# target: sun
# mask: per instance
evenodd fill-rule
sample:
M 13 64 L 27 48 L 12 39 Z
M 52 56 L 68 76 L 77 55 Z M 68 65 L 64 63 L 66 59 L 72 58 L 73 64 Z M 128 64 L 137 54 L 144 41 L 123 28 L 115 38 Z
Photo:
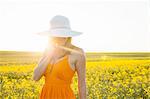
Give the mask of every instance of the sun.
M 44 52 L 47 48 L 51 48 L 52 47 L 52 43 L 49 37 L 36 37 L 38 38 L 34 38 L 34 40 L 32 40 L 30 44 L 28 44 L 29 49 L 32 51 Z

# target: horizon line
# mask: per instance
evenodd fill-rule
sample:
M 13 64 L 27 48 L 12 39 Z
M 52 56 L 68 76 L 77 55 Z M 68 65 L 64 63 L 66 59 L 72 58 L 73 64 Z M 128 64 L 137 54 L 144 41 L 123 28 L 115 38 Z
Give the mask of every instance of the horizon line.
M 150 51 L 85 51 L 85 53 L 150 53 Z M 42 53 L 44 51 L 34 51 L 30 50 L 32 51 L 26 50 L 28 51 L 24 50 L 0 50 L 0 52 L 37 52 Z

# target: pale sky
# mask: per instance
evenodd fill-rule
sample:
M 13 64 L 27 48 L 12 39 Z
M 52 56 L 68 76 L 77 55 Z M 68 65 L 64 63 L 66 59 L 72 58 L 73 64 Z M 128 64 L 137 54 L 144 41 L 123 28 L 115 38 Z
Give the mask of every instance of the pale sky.
M 56 15 L 63 15 L 69 18 L 71 25 L 72 30 L 83 32 L 83 34 L 72 39 L 72 43 L 77 46 L 84 49 L 85 51 L 110 52 L 150 52 L 150 22 L 149 18 L 150 16 L 149 9 L 150 4 L 149 4 L 148 0 L 97 0 L 99 1 L 93 0 L 84 1 L 76 0 L 72 1 L 68 0 L 62 2 L 58 0 L 57 1 L 35 0 L 21 0 L 23 1 L 17 0 L 1 0 L 0 3 L 0 50 L 6 50 L 29 51 L 42 51 L 45 49 L 47 42 L 47 37 L 41 37 L 35 34 L 35 33 L 47 30 L 50 28 L 49 22 L 52 17 Z

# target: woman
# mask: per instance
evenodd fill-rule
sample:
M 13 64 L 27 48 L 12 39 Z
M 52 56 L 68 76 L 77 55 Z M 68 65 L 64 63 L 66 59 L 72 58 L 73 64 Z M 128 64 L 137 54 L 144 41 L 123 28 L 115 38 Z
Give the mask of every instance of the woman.
M 78 81 L 79 95 L 80 99 L 86 99 L 86 62 L 85 53 L 82 49 L 71 44 L 71 40 L 73 36 L 76 36 L 81 34 L 80 32 L 72 31 L 70 28 L 69 20 L 64 16 L 58 15 L 54 17 L 53 17 L 51 21 L 50 22 L 51 27 L 49 31 L 41 32 L 37 34 L 49 36 L 49 44 L 48 48 L 46 48 L 45 52 L 44 52 L 42 57 L 39 62 L 37 67 L 34 69 L 33 80 L 38 81 L 43 75 L 45 78 L 45 83 L 41 91 L 40 95 L 40 99 L 76 99 L 75 94 L 74 94 L 72 89 L 71 88 L 72 79 L 74 75 L 75 72 L 77 72 L 78 77 Z

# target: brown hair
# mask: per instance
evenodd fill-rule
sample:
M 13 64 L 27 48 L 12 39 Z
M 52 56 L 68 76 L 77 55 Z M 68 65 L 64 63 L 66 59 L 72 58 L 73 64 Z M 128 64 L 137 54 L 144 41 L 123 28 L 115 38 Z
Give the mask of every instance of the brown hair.
M 67 43 L 71 43 L 72 39 L 72 37 L 68 37 Z M 55 42 L 55 40 L 53 41 L 53 39 L 52 41 L 50 37 L 48 43 L 49 41 L 49 44 L 52 42 Z
M 67 44 L 71 43 L 72 39 L 71 37 L 68 37 L 67 42 Z

